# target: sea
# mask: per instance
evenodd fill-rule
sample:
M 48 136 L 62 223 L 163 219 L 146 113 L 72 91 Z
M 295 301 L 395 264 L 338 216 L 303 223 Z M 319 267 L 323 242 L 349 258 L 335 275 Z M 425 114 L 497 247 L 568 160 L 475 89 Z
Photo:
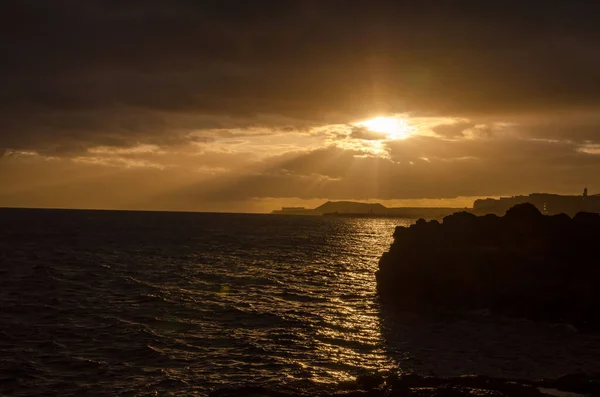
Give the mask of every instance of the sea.
M 143 395 L 205 396 L 213 389 L 253 384 L 280 389 L 325 390 L 367 371 L 383 373 L 396 371 L 448 376 L 478 374 L 526 379 L 552 377 L 575 372 L 600 373 L 600 336 L 580 332 L 568 324 L 543 324 L 497 316 L 484 311 L 433 316 L 415 311 L 400 312 L 382 305 L 378 300 L 375 276 L 379 258 L 392 242 L 396 225 L 409 225 L 415 220 L 276 215 L 115 211 L 0 209 L 0 396 Z

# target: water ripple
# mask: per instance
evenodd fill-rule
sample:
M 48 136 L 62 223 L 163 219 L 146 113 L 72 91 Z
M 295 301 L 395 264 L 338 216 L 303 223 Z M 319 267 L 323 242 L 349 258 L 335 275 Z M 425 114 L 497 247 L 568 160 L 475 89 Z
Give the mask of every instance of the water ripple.
M 332 384 L 351 377 L 364 368 L 381 370 L 395 366 L 426 371 L 466 372 L 486 365 L 460 336 L 465 329 L 487 332 L 487 354 L 510 366 L 516 354 L 533 354 L 522 347 L 507 352 L 504 334 L 491 335 L 490 327 L 477 326 L 469 318 L 442 324 L 404 314 L 396 317 L 382 313 L 377 301 L 374 274 L 380 254 L 388 249 L 397 220 L 243 215 L 68 211 L 0 210 L 3 227 L 0 231 L 0 394 L 19 395 L 63 394 L 114 395 L 125 394 L 202 395 L 214 387 L 252 382 L 303 387 L 318 384 Z M 575 336 L 564 330 L 536 328 L 538 340 L 550 340 L 563 347 L 553 350 L 539 344 L 550 363 L 568 348 L 571 368 L 595 368 L 600 344 L 594 337 Z M 505 326 L 520 329 L 529 327 L 512 322 Z M 448 346 L 463 346 L 463 355 Z M 544 366 L 559 371 L 562 366 Z

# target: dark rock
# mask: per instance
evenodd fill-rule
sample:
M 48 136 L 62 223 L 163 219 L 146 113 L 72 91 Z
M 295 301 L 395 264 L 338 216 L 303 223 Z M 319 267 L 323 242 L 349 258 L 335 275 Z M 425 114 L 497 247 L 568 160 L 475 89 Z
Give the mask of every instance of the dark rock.
M 533 204 L 527 203 L 522 204 L 518 204 L 510 208 L 505 214 L 505 218 L 510 220 L 515 219 L 521 221 L 527 220 L 528 221 L 537 221 L 544 216 Z
M 596 396 L 600 396 L 600 376 L 594 377 L 584 374 L 568 374 L 551 381 L 547 381 L 543 383 L 543 387 L 553 388 L 558 390 Z
M 416 397 L 414 392 L 411 389 L 402 387 L 394 386 L 390 386 L 386 392 L 385 397 Z
M 573 220 L 577 222 L 584 223 L 595 223 L 600 221 L 600 213 L 580 212 L 574 216 Z
M 362 390 L 358 390 L 356 391 L 344 392 L 331 394 L 327 395 L 322 395 L 322 397 L 384 397 L 384 393 L 383 390 L 372 390 L 368 391 Z
M 546 397 L 538 388 L 546 388 L 592 396 L 600 396 L 600 378 L 581 374 L 571 374 L 552 380 L 545 380 L 532 382 L 520 380 L 513 381 L 505 379 L 480 376 L 466 376 L 450 378 L 444 378 L 414 374 L 405 374 L 387 379 L 387 386 L 383 386 L 378 375 L 366 374 L 356 379 L 358 383 L 365 382 L 378 385 L 370 390 L 340 390 L 333 392 L 320 392 L 316 390 L 297 392 L 285 392 L 273 390 L 259 386 L 245 386 L 237 388 L 226 388 L 217 390 L 210 393 L 209 397 L 303 397 L 307 396 L 330 397 L 493 397 Z
M 470 397 L 470 390 L 466 388 L 462 388 L 454 386 L 445 385 L 436 389 L 432 396 L 439 397 Z
M 289 393 L 281 392 L 273 390 L 260 386 L 243 386 L 238 388 L 224 388 L 215 390 L 209 393 L 209 397 L 295 397 L 298 395 Z
M 597 257 L 597 243 L 600 239 L 600 214 L 578 213 L 573 220 L 565 215 L 544 216 L 534 205 L 526 203 L 511 207 L 504 216 L 488 215 L 479 217 L 467 212 L 461 212 L 445 217 L 443 223 L 421 221 L 409 227 L 397 227 L 394 233 L 394 241 L 389 251 L 382 256 L 376 276 L 379 295 L 386 304 L 392 303 L 410 310 L 421 310 L 425 308 L 488 309 L 510 315 L 551 322 L 568 322 L 580 329 L 600 329 L 600 311 L 596 310 L 594 302 L 600 301 L 600 268 Z
M 365 374 L 362 374 L 356 377 L 356 383 L 360 389 L 369 390 L 377 388 L 384 384 L 384 377 L 379 374 L 369 373 Z
M 467 375 L 451 379 L 453 384 L 473 388 L 484 389 L 488 389 L 497 388 L 504 384 L 504 380 L 478 375 Z
M 444 379 L 436 377 L 428 376 L 423 376 L 419 374 L 413 373 L 407 373 L 399 375 L 395 380 L 389 383 L 398 388 L 404 388 L 427 387 L 436 387 L 444 384 Z
M 470 389 L 493 391 L 508 396 L 533 397 L 542 397 L 542 393 L 534 386 L 524 381 L 517 382 L 513 381 L 508 381 L 504 379 L 490 377 L 486 376 L 477 375 L 475 376 L 463 376 L 449 379 L 448 382 L 456 386 L 466 387 Z

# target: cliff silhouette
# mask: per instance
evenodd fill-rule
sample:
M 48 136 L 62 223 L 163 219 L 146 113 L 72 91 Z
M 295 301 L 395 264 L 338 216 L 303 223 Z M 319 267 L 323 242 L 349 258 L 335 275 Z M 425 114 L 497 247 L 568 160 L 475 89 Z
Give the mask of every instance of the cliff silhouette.
M 572 217 L 579 212 L 593 212 L 600 213 L 600 194 L 592 195 L 588 195 L 588 191 L 585 187 L 582 195 L 562 195 L 546 193 L 533 193 L 526 196 L 521 195 L 510 197 L 502 197 L 498 199 L 488 198 L 475 200 L 473 206 L 472 212 L 480 215 L 488 213 L 503 214 L 510 208 L 518 204 L 528 203 L 532 204 L 542 212 L 550 215 L 564 213 Z
M 396 304 L 408 309 L 490 309 L 496 312 L 543 321 L 570 323 L 581 328 L 599 328 L 600 318 L 596 303 L 600 300 L 600 269 L 597 245 L 600 235 L 600 214 L 579 212 L 572 218 L 564 214 L 549 216 L 543 215 L 533 204 L 525 203 L 510 208 L 503 217 L 491 214 L 479 216 L 466 212 L 455 213 L 444 218 L 442 223 L 421 219 L 409 227 L 397 227 L 394 233 L 394 241 L 389 251 L 383 254 L 376 274 L 379 294 L 383 302 Z

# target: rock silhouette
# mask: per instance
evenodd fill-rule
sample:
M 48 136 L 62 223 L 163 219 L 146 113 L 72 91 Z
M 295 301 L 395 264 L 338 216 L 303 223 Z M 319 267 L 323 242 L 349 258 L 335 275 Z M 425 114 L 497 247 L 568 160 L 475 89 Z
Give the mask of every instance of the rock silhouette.
M 505 314 L 551 322 L 568 322 L 580 328 L 600 328 L 600 312 L 596 306 L 600 299 L 600 269 L 598 244 L 600 240 L 600 214 L 579 212 L 572 218 L 564 214 L 545 216 L 533 204 L 525 203 L 510 208 L 502 218 L 496 215 L 477 216 L 467 212 L 460 212 L 444 217 L 443 222 L 419 220 L 409 227 L 397 227 L 394 233 L 395 240 L 389 251 L 383 254 L 376 276 L 381 300 L 412 309 L 488 309 Z
M 569 395 L 573 393 L 584 395 L 597 396 L 600 391 L 600 378 L 596 376 L 583 374 L 570 374 L 556 379 L 531 381 L 506 379 L 481 376 L 465 376 L 449 378 L 426 376 L 410 373 L 392 374 L 383 379 L 381 375 L 374 374 L 369 376 L 369 382 L 365 385 L 361 377 L 357 377 L 356 381 L 350 382 L 337 390 L 331 391 L 300 390 L 296 391 L 284 390 L 276 390 L 260 386 L 244 386 L 236 388 L 229 388 L 217 389 L 210 393 L 209 397 L 239 397 L 243 396 L 294 397 L 314 396 L 329 397 L 460 397 L 486 396 L 509 397 L 546 397 L 550 395 Z

